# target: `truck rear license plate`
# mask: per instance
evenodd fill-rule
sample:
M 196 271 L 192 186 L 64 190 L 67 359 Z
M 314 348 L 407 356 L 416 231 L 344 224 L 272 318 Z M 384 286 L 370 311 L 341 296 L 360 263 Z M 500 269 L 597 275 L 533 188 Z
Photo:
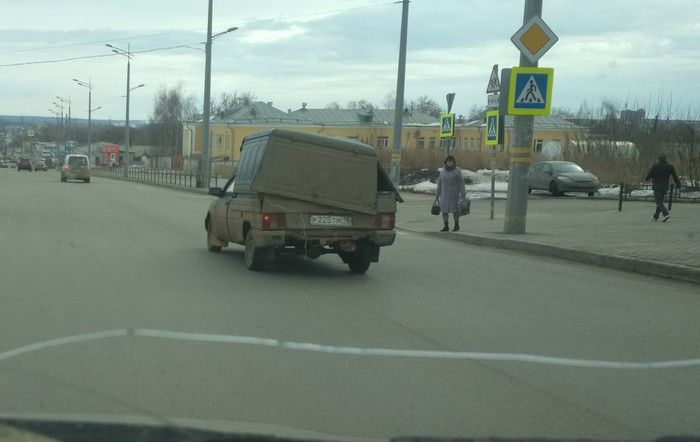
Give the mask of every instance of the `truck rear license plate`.
M 352 226 L 352 216 L 325 215 L 310 215 L 310 222 L 312 225 L 329 226 Z

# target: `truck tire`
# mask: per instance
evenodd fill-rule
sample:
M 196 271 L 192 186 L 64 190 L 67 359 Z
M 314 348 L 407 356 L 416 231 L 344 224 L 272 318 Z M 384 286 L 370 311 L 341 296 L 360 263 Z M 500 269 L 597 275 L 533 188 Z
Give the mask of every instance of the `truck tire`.
M 267 258 L 267 250 L 256 246 L 254 242 L 252 233 L 249 231 L 246 233 L 245 244 L 244 258 L 246 266 L 249 270 L 258 271 L 264 269 Z
M 213 238 L 213 234 L 211 230 L 211 222 L 208 218 L 207 221 L 206 225 L 207 237 L 207 247 L 210 252 L 219 253 L 223 247 L 216 245 L 215 246 L 212 242 Z
M 358 257 L 348 261 L 349 270 L 353 273 L 362 274 L 366 273 L 370 266 L 370 261 L 367 257 L 363 256 Z

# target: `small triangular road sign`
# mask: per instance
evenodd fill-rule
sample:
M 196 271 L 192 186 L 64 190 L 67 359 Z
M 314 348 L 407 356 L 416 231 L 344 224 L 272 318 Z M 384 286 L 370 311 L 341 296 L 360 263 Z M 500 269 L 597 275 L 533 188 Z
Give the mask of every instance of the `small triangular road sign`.
M 496 93 L 500 91 L 500 81 L 498 77 L 498 66 L 496 63 L 493 67 L 487 88 L 486 93 Z

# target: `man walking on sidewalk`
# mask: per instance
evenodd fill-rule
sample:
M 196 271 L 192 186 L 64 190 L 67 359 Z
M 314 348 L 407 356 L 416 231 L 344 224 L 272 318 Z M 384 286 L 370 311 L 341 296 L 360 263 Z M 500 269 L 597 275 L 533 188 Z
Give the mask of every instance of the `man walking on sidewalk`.
M 678 189 L 682 186 L 676 172 L 674 166 L 667 162 L 667 158 L 665 153 L 661 153 L 658 158 L 658 162 L 652 166 L 644 181 L 652 180 L 652 188 L 656 205 L 656 210 L 652 218 L 653 221 L 658 221 L 660 213 L 663 215 L 660 221 L 665 222 L 671 217 L 663 202 L 669 186 L 669 178 L 672 176 Z

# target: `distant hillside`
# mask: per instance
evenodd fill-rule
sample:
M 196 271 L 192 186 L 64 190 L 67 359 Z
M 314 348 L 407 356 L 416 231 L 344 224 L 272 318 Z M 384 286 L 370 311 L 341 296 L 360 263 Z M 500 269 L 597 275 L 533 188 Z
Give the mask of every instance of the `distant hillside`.
M 57 124 L 57 117 L 34 116 L 0 115 L 0 125 L 23 125 L 32 126 L 40 124 Z M 124 125 L 124 120 L 114 120 L 92 119 L 92 125 Z M 76 118 L 72 118 L 71 124 L 78 126 L 87 125 L 88 123 L 88 119 Z M 141 126 L 147 124 L 147 121 L 141 120 L 130 120 L 130 126 Z

